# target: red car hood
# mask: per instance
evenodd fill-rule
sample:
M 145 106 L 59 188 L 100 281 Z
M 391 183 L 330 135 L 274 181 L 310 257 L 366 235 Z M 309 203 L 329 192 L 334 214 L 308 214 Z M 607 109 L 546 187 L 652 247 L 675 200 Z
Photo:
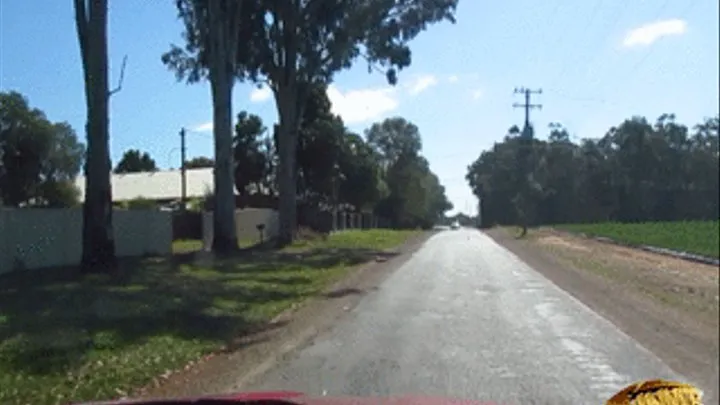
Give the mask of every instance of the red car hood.
M 408 405 L 412 404 L 423 405 L 501 405 L 496 403 L 423 396 L 368 397 L 353 397 L 349 396 L 337 397 L 326 396 L 312 397 L 300 392 L 288 391 L 277 391 L 273 392 L 252 392 L 217 396 L 199 397 L 195 398 L 144 400 L 125 400 L 87 403 L 78 405 L 207 405 L 280 405 L 284 404 L 291 405 L 359 405 L 372 404 L 395 405 Z

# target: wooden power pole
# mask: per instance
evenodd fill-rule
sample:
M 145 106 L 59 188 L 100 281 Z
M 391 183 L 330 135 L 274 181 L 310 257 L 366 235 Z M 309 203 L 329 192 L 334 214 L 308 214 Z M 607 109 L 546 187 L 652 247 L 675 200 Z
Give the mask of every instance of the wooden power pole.
M 186 166 L 186 132 L 185 128 L 180 129 L 181 151 L 181 164 L 180 168 L 181 172 L 181 208 L 183 211 L 186 209 L 187 199 L 187 189 Z
M 525 127 L 526 129 L 530 127 L 530 110 L 534 108 L 541 109 L 543 105 L 539 104 L 531 104 L 531 94 L 542 94 L 542 89 L 533 90 L 521 87 L 519 88 L 515 88 L 514 93 L 517 94 L 524 94 L 525 99 L 525 103 L 514 103 L 513 106 L 515 108 L 524 108 L 525 112 Z

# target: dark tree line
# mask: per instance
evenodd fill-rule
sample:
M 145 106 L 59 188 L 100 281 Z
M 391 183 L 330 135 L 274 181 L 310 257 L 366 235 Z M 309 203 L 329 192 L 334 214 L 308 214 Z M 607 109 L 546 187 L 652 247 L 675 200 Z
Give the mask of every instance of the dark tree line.
M 214 160 L 208 157 L 204 156 L 197 156 L 185 162 L 185 168 L 187 169 L 206 168 L 210 168 L 214 167 Z
M 611 221 L 629 222 L 718 219 L 719 200 L 718 177 L 718 117 L 709 118 L 691 128 L 675 121 L 674 115 L 663 114 L 654 124 L 641 117 L 633 117 L 612 128 L 600 139 L 585 139 L 578 143 L 572 141 L 567 130 L 558 124 L 550 125 L 548 140 L 536 139 L 531 128 L 522 132 L 516 127 L 511 128 L 503 141 L 495 144 L 491 150 L 485 151 L 468 167 L 467 180 L 475 195 L 482 200 L 482 220 L 484 225 L 503 224 L 535 225 L 565 223 Z

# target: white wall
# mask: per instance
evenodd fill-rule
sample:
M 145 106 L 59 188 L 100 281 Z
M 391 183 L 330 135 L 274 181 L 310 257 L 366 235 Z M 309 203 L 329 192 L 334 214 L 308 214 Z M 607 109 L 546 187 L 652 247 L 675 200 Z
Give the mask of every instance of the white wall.
M 79 264 L 81 257 L 82 208 L 71 209 L 0 209 L 0 274 L 16 269 L 30 269 Z M 113 210 L 113 223 L 117 257 L 141 256 L 146 254 L 161 255 L 172 253 L 172 213 L 152 210 Z
M 276 210 L 261 208 L 247 208 L 243 209 L 239 209 L 235 211 L 235 222 L 238 241 L 252 240 L 259 241 L 259 232 L 257 229 L 257 224 L 265 224 L 265 228 L 263 233 L 265 238 L 271 238 L 277 236 L 279 229 L 279 222 L 278 213 Z M 204 246 L 207 250 L 211 247 L 212 241 L 213 229 L 212 224 L 213 216 L 213 212 L 203 212 L 203 234 Z

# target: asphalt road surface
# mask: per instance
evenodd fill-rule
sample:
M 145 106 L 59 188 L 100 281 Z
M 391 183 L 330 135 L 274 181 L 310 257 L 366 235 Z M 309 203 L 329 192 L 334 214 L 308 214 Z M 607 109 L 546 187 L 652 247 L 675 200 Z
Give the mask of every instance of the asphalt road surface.
M 434 236 L 374 292 L 370 294 L 332 329 L 251 384 L 253 389 L 298 390 L 310 395 L 364 396 L 426 395 L 490 401 L 506 404 L 601 404 L 622 387 L 637 380 L 652 378 L 685 379 L 673 372 L 656 357 L 604 319 L 536 272 L 487 236 L 474 230 L 443 231 Z

